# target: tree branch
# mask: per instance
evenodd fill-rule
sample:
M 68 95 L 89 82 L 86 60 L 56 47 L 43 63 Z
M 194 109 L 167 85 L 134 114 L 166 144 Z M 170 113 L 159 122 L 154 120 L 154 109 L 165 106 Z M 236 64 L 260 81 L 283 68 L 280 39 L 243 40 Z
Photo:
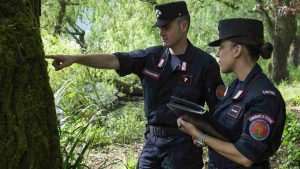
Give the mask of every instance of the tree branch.
M 54 27 L 54 33 L 52 34 L 56 35 L 60 35 L 62 31 L 63 20 L 64 20 L 66 14 L 66 10 L 67 6 L 76 5 L 80 5 L 79 3 L 75 3 L 71 2 L 68 0 L 59 0 L 60 9 L 59 13 L 57 17 L 57 21 Z
M 68 24 L 72 27 L 73 31 L 69 30 L 71 29 L 66 28 L 66 32 L 72 36 L 80 46 L 83 51 L 84 51 L 88 48 L 87 47 L 85 40 L 85 31 L 81 28 L 74 22 L 69 18 L 67 20 Z
M 85 33 L 79 32 L 73 32 L 67 28 L 65 29 L 66 31 L 66 33 L 70 34 L 80 46 L 82 50 L 86 50 L 87 47 L 85 43 L 84 36 Z
M 270 32 L 271 37 L 275 37 L 274 27 L 274 23 L 271 19 L 268 13 L 265 9 L 265 6 L 262 0 L 256 0 L 257 3 L 256 10 L 258 12 L 265 18 L 267 25 L 268 30 L 269 28 L 269 34 Z
M 59 13 L 57 17 L 57 21 L 54 27 L 54 33 L 52 34 L 56 35 L 60 35 L 62 31 L 62 23 L 65 16 L 67 3 L 65 0 L 59 0 L 60 8 L 60 9 Z

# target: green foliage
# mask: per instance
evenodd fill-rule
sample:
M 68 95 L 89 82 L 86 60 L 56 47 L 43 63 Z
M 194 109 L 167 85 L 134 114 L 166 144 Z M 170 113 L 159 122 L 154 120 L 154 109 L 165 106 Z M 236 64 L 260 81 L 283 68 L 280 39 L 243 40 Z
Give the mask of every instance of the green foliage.
M 60 8 L 58 1 L 48 0 L 43 0 L 42 3 L 41 20 L 43 30 L 44 29 L 48 29 L 51 34 L 54 30 L 54 27 Z
M 130 143 L 135 140 L 139 140 L 143 138 L 143 134 L 145 129 L 145 124 L 144 113 L 142 108 L 143 104 L 141 103 L 132 103 L 128 102 L 130 103 L 126 103 L 126 106 L 113 112 L 108 116 L 109 120 L 107 124 L 108 130 L 109 128 L 108 135 L 115 141 L 113 142 L 124 143 Z
M 61 124 L 59 129 L 60 132 L 61 146 L 64 157 L 63 165 L 63 169 L 82 169 L 85 167 L 84 162 L 84 156 L 86 153 L 89 147 L 92 143 L 94 138 L 90 137 L 84 138 L 83 136 L 87 130 L 90 125 L 93 118 L 92 118 L 90 122 L 86 122 L 83 124 L 81 120 L 74 116 L 74 117 L 68 116 L 70 117 L 65 118 Z M 78 146 L 82 146 L 80 151 Z
M 65 19 L 63 23 L 63 27 L 69 27 L 65 20 L 70 20 L 70 19 L 87 32 L 85 37 L 88 44 L 88 52 L 105 52 L 126 51 L 141 48 L 145 48 L 154 45 L 161 44 L 158 32 L 158 30 L 151 27 L 155 21 L 155 17 L 152 4 L 146 1 L 136 0 L 132 1 L 128 0 L 120 1 L 113 1 L 105 0 L 100 2 L 96 0 L 76 0 L 72 3 L 77 3 L 80 5 L 68 5 L 66 8 L 66 12 Z M 222 2 L 186 0 L 190 13 L 192 19 L 189 34 L 190 40 L 196 45 L 215 54 L 215 48 L 208 48 L 207 43 L 217 37 L 217 26 L 218 20 L 233 17 L 245 17 L 256 18 L 259 16 L 251 11 L 255 4 L 255 1 L 247 1 L 247 2 L 239 0 Z M 43 14 L 41 19 L 43 27 L 53 33 L 53 26 L 58 15 L 59 4 L 55 1 L 49 1 L 49 0 L 43 3 Z M 169 0 L 159 0 L 158 3 L 172 2 Z M 232 4 L 237 8 L 232 8 L 231 6 L 224 4 Z M 64 34 L 66 39 L 69 35 L 68 34 Z
M 125 165 L 124 169 L 135 169 L 137 164 L 137 157 L 135 157 L 132 151 L 132 148 L 131 148 L 127 156 L 125 157 L 124 158 L 124 167 Z
M 299 167 L 300 161 L 300 149 L 299 144 L 300 144 L 299 140 L 300 136 L 300 125 L 299 120 L 288 108 L 287 112 L 287 116 L 286 123 L 283 135 L 283 140 L 281 148 L 278 152 L 278 154 L 282 154 L 282 158 L 280 162 L 280 168 L 295 168 Z
M 299 100 L 300 95 L 299 94 L 300 86 L 299 82 L 290 83 L 290 84 L 285 82 L 285 83 L 280 84 L 278 87 L 283 97 L 288 104 L 288 105 L 295 106 L 299 106 L 300 104 L 300 98 Z
M 300 81 L 300 66 L 296 67 L 292 65 L 291 65 L 287 67 L 289 68 L 288 69 L 291 79 L 290 81 L 293 83 L 296 83 Z
M 289 103 L 294 106 L 300 106 L 300 95 L 296 96 L 296 97 L 289 100 L 288 99 L 288 103 Z

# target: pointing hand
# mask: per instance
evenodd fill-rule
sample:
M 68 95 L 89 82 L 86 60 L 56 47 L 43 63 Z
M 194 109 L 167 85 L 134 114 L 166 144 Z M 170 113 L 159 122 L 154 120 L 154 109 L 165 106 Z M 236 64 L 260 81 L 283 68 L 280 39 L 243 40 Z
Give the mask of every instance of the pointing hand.
M 73 57 L 66 55 L 46 55 L 45 58 L 48 58 L 53 59 L 53 63 L 52 64 L 55 68 L 56 71 L 60 70 L 66 67 L 71 66 L 74 62 L 74 57 Z

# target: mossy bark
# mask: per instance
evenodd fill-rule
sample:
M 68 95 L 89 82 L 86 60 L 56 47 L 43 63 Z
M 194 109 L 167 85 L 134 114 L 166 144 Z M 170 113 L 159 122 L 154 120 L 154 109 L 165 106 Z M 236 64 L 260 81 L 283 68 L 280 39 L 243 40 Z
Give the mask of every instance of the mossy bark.
M 40 0 L 8 0 L 4 2 L 0 0 L 0 169 L 55 169 L 62 168 L 62 157 L 60 153 L 59 136 L 57 126 L 57 121 L 54 104 L 53 93 L 49 84 L 49 78 L 47 72 L 47 64 L 44 59 L 44 54 L 41 37 L 40 38 L 38 13 Z
M 289 74 L 287 68 L 287 59 L 289 55 L 290 47 L 296 35 L 297 25 L 296 20 L 294 15 L 288 15 L 284 16 L 278 16 L 275 21 L 275 28 L 273 33 L 271 33 L 271 37 L 274 45 L 274 50 L 271 64 L 269 66 L 269 71 L 274 82 L 278 84 L 284 80 L 288 80 L 289 78 Z

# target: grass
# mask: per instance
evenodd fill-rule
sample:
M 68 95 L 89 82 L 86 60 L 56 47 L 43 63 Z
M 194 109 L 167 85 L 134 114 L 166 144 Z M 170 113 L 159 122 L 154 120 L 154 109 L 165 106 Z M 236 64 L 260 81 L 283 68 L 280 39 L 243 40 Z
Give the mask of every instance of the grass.
M 288 105 L 293 106 L 300 106 L 300 83 L 298 82 L 294 82 L 291 84 L 283 83 L 278 86 L 278 88 L 280 91 L 283 97 L 288 104 Z

